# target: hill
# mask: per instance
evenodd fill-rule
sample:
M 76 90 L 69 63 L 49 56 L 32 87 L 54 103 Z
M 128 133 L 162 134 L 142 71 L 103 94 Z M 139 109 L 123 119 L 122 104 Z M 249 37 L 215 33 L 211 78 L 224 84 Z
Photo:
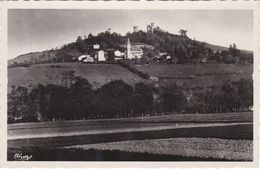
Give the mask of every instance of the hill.
M 158 77 L 158 81 L 154 82 L 150 80 L 146 80 L 116 64 L 93 64 L 71 63 L 54 63 L 50 64 L 42 64 L 32 65 L 28 67 L 15 67 L 8 70 L 8 92 L 11 91 L 12 86 L 24 86 L 30 88 L 34 87 L 40 83 L 44 85 L 49 84 L 55 84 L 62 85 L 62 72 L 69 71 L 75 71 L 75 76 L 80 76 L 89 80 L 89 81 L 93 86 L 93 88 L 98 88 L 107 83 L 113 80 L 117 80 L 121 79 L 131 85 L 139 82 L 152 83 L 157 83 L 163 86 L 170 86 L 175 83 L 186 88 L 202 87 L 205 88 L 215 86 L 220 86 L 230 81 L 236 81 L 242 78 L 247 79 L 252 79 L 253 65 L 248 65 L 244 66 L 232 65 L 227 66 L 223 64 L 206 64 L 196 65 L 190 64 L 184 65 L 162 64 L 134 65 L 135 68 L 140 71 L 148 74 L 153 77 Z
M 94 86 L 92 87 L 97 88 L 113 80 L 118 80 L 120 79 L 124 81 L 129 84 L 132 84 L 143 81 L 140 77 L 120 66 L 115 64 L 93 64 L 71 63 L 56 63 L 54 64 L 42 64 L 32 65 L 29 67 L 17 67 L 8 69 L 8 92 L 12 91 L 11 90 L 12 86 L 23 86 L 31 88 L 39 84 L 40 83 L 44 85 L 49 84 L 54 84 L 61 85 L 62 76 L 62 72 L 69 71 L 75 71 L 75 76 L 80 76 L 89 80 L 89 82 Z
M 78 36 L 75 42 L 73 42 L 63 45 L 60 49 L 56 49 L 48 50 L 41 52 L 34 52 L 26 54 L 21 55 L 15 58 L 8 61 L 9 66 L 16 66 L 20 64 L 54 63 L 59 62 L 70 62 L 82 54 L 88 52 L 92 52 L 94 44 L 100 44 L 101 49 L 105 50 L 110 49 L 117 49 L 125 52 L 125 45 L 128 37 L 133 44 L 143 44 L 144 58 L 150 58 L 155 57 L 158 53 L 163 52 L 169 53 L 171 56 L 178 57 L 181 63 L 192 62 L 192 60 L 197 59 L 202 57 L 206 57 L 209 59 L 214 59 L 219 61 L 221 57 L 221 59 L 227 58 L 230 53 L 234 57 L 246 59 L 252 60 L 252 52 L 244 50 L 239 50 L 239 52 L 231 53 L 228 47 L 224 47 L 193 40 L 186 36 L 173 34 L 163 30 L 158 27 L 152 32 L 154 33 L 145 32 L 141 30 L 137 32 L 128 33 L 124 36 L 116 33 L 102 32 L 95 36 L 91 34 L 88 35 L 88 37 L 84 37 Z M 219 51 L 219 54 L 215 54 L 216 51 Z M 226 61 L 229 62 L 234 62 L 232 61 Z
M 54 61 L 59 61 L 59 58 L 61 62 L 62 60 L 62 59 L 58 57 L 58 50 L 46 50 L 48 51 L 37 52 L 33 52 L 26 54 L 20 55 L 14 59 L 8 60 L 8 65 L 14 65 L 23 63 L 24 64 L 35 64 L 48 63 Z
M 215 86 L 216 87 L 224 85 L 228 82 L 237 81 L 241 79 L 241 78 L 246 79 L 252 79 L 253 67 L 252 65 L 246 65 L 244 66 L 231 64 L 227 66 L 226 64 L 201 64 L 197 65 L 191 64 L 181 65 L 175 64 L 177 65 L 171 64 L 148 64 L 146 65 L 135 65 L 135 68 L 140 71 L 148 74 L 152 77 L 158 78 L 158 84 L 164 86 L 169 86 L 175 83 L 186 88 L 194 88 L 198 87 L 203 88 L 211 87 Z
M 227 51 L 230 49 L 228 47 L 218 46 L 220 45 L 215 45 L 207 43 L 205 43 L 205 46 L 212 49 L 216 51 Z M 246 55 L 250 55 L 251 54 L 252 56 L 253 52 L 253 51 L 239 49 L 242 54 Z

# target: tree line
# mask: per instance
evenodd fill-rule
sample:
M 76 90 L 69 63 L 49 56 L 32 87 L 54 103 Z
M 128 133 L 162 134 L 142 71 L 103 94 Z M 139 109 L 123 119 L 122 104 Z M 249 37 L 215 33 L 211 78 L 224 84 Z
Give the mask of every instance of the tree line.
M 228 83 L 218 88 L 216 87 L 204 89 L 184 89 L 180 86 L 174 84 L 170 86 L 157 88 L 150 84 L 138 83 L 133 86 L 127 84 L 121 80 L 116 80 L 106 84 L 99 88 L 94 90 L 88 80 L 77 76 L 71 86 L 63 86 L 50 84 L 45 86 L 40 84 L 36 87 L 30 90 L 25 87 L 13 87 L 11 91 L 8 95 L 8 123 L 46 121 L 60 120 L 93 119 L 113 118 L 157 115 L 181 113 L 221 113 L 230 112 L 251 111 L 253 104 L 253 88 L 252 81 L 244 79 L 234 82 Z

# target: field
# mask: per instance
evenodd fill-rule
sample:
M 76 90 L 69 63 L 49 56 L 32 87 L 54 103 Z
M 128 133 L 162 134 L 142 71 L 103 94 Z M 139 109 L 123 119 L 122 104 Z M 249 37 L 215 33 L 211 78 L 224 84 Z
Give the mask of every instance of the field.
M 29 67 L 17 67 L 8 69 L 8 92 L 10 92 L 12 86 L 19 86 L 32 87 L 39 84 L 61 84 L 62 72 L 70 70 L 74 70 L 76 76 L 80 76 L 89 80 L 93 87 L 97 88 L 113 80 L 121 79 L 131 85 L 138 82 L 148 82 L 135 74 L 120 66 L 115 64 L 93 64 L 71 63 L 56 63 L 54 64 L 44 64 L 32 65 Z M 151 64 L 147 65 L 134 65 L 139 70 L 147 73 L 151 76 L 159 77 L 159 85 L 169 85 L 176 83 L 187 88 L 201 86 L 199 87 L 218 86 L 230 81 L 235 81 L 243 78 L 252 79 L 253 66 L 249 65 L 243 66 L 239 65 L 225 64 L 208 64 L 192 65 L 184 64 L 186 65 L 160 64 Z
M 178 64 L 149 64 L 145 65 L 136 65 L 136 69 L 137 68 L 142 71 L 147 72 L 152 76 L 155 76 L 163 78 L 174 78 L 174 77 L 178 78 L 187 77 L 191 75 L 198 76 L 213 75 L 244 74 L 249 74 L 249 75 L 253 73 L 253 66 L 251 65 L 247 65 L 241 66 L 243 65 L 223 64 L 201 64 L 197 65 L 191 64 L 182 64 L 184 65 Z
M 252 112 L 244 112 L 242 113 L 212 114 L 201 114 L 197 115 L 191 114 L 182 114 L 146 117 L 126 118 L 95 120 L 61 121 L 57 122 L 28 123 L 12 124 L 8 124 L 8 159 L 13 160 L 14 153 L 21 152 L 24 154 L 33 154 L 33 160 L 57 160 L 61 161 L 65 160 L 80 161 L 118 161 L 116 160 L 131 161 L 149 160 L 162 161 L 205 160 L 242 160 L 250 161 L 252 158 L 253 122 L 253 116 Z
M 210 127 L 188 128 L 154 131 L 132 132 L 119 133 L 111 134 L 112 133 L 91 135 L 67 137 L 57 137 L 38 139 L 8 140 L 8 154 L 9 160 L 14 160 L 13 155 L 18 152 L 25 154 L 32 154 L 34 158 L 31 160 L 65 160 L 86 161 L 107 160 L 114 161 L 121 160 L 126 161 L 139 160 L 162 160 L 179 161 L 192 159 L 197 160 L 251 160 L 252 156 L 252 150 L 253 128 L 251 124 L 217 127 Z M 198 148 L 202 147 L 200 154 L 194 155 L 197 147 Z M 217 150 L 223 150 L 226 149 L 222 154 Z M 151 149 L 155 152 L 151 154 Z
M 29 150 L 27 149 L 28 150 L 21 149 L 23 150 L 12 149 L 8 150 L 8 161 L 15 161 L 14 157 L 15 153 L 28 154 L 33 154 L 31 161 L 87 161 L 229 161 L 225 159 L 200 158 L 196 157 L 189 157 L 177 156 L 157 154 L 139 153 L 114 150 L 100 150 L 92 149 L 88 150 L 78 149 L 70 148 L 72 149 L 64 149 L 50 148 L 46 149 L 42 148 L 33 148 Z
M 170 85 L 174 83 L 181 85 L 187 88 L 198 87 L 198 86 L 202 87 L 217 86 L 223 85 L 229 81 L 236 81 L 242 78 L 252 79 L 253 67 L 252 65 L 247 65 L 241 66 L 243 65 L 223 64 L 201 64 L 197 65 L 191 64 L 180 65 L 176 64 L 150 64 L 146 65 L 136 65 L 135 67 L 140 71 L 147 73 L 151 76 L 158 77 L 160 85 Z
M 31 87 L 40 84 L 38 83 L 45 84 L 56 84 L 61 85 L 62 74 L 61 73 L 65 71 L 71 70 L 75 70 L 75 76 L 80 76 L 89 80 L 92 85 L 97 88 L 113 80 L 118 80 L 120 79 L 130 84 L 136 83 L 142 81 L 140 77 L 132 73 L 126 69 L 118 65 L 114 64 L 93 64 L 71 63 L 56 63 L 54 64 L 44 64 L 32 65 L 29 67 L 17 67 L 8 69 L 8 90 L 10 93 L 11 86 L 18 86 L 18 85 L 27 87 Z
M 140 140 L 126 141 L 106 143 L 95 144 L 81 145 L 65 147 L 67 149 L 79 149 L 88 150 L 92 149 L 99 150 L 119 151 L 128 152 L 140 153 L 159 154 L 175 156 L 193 157 L 204 158 L 222 159 L 233 160 L 249 160 L 249 161 L 253 159 L 253 148 L 252 141 L 248 140 L 231 140 L 212 138 L 172 138 L 168 139 L 162 139 Z

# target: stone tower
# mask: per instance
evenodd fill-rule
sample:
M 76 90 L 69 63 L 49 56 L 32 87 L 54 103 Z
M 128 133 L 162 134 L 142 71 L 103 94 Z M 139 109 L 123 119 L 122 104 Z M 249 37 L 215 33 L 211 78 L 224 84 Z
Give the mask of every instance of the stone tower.
M 155 32 L 154 31 L 154 23 L 153 22 L 150 24 L 151 28 L 151 33 Z
M 153 22 L 149 25 L 147 25 L 147 33 L 153 34 L 155 26 Z
M 126 46 L 127 50 L 126 55 L 126 59 L 132 58 L 131 57 L 131 45 L 129 37 L 127 40 L 127 45 Z
M 133 26 L 133 32 L 138 32 L 138 26 Z

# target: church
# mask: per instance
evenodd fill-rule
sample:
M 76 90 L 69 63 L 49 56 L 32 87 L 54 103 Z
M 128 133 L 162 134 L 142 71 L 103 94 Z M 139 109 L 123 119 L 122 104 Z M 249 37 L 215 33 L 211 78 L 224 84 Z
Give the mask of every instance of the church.
M 126 59 L 131 59 L 142 58 L 143 54 L 143 50 L 142 49 L 138 47 L 133 45 L 132 47 L 129 37 L 127 40 L 126 49 Z

